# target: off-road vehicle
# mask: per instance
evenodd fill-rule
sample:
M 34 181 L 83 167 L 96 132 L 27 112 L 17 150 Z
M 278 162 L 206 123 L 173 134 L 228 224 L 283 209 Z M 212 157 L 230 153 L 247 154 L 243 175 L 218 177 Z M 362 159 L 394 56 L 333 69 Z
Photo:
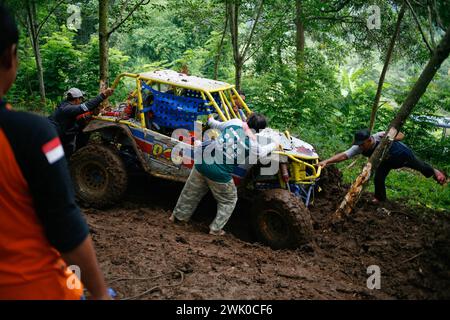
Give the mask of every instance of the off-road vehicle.
M 75 152 L 70 161 L 71 172 L 78 200 L 82 205 L 97 208 L 103 208 L 118 203 L 127 191 L 128 167 L 135 166 L 155 177 L 183 182 L 187 179 L 193 164 L 196 125 L 199 121 L 205 123 L 209 114 L 214 114 L 222 121 L 243 117 L 238 108 L 247 116 L 252 112 L 232 84 L 188 75 L 169 70 L 161 70 L 137 74 L 123 73 L 116 78 L 113 88 L 126 79 L 133 81 L 133 91 L 120 104 L 102 110 L 84 129 L 84 133 L 91 135 L 91 143 Z M 288 131 L 284 133 L 268 128 L 257 135 L 282 142 L 283 150 L 275 151 L 271 156 L 279 168 L 274 175 L 261 175 L 260 170 L 265 164 L 243 165 L 236 168 L 233 177 L 239 191 L 239 201 L 247 202 L 251 217 L 250 228 L 260 241 L 274 248 L 295 247 L 310 242 L 312 235 L 312 225 L 310 213 L 307 208 L 314 198 L 314 193 L 321 171 L 318 165 L 318 156 L 311 145 L 290 135 Z M 181 156 L 179 150 L 181 145 L 183 150 Z

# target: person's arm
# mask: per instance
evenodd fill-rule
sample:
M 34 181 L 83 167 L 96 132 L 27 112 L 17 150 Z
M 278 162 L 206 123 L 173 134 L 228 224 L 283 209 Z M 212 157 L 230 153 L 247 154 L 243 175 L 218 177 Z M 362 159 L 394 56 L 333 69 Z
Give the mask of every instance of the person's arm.
M 77 116 L 90 111 L 96 108 L 103 102 L 106 97 L 102 94 L 101 94 L 96 97 L 84 103 L 77 105 L 67 104 L 61 109 L 62 113 L 66 114 L 68 116 Z
M 242 126 L 243 124 L 243 122 L 239 119 L 234 119 L 227 121 L 223 122 L 216 120 L 211 116 L 210 116 L 208 120 L 208 124 L 211 129 L 216 129 L 220 131 L 222 131 L 227 127 L 231 125 L 235 125 Z
M 263 158 L 270 154 L 272 152 L 276 150 L 279 146 L 280 145 L 275 142 L 273 142 L 266 145 L 261 144 L 256 141 L 250 140 L 250 148 L 251 152 L 259 157 Z
M 37 116 L 23 113 L 18 122 L 27 130 L 18 131 L 11 137 L 15 142 L 17 158 L 29 187 L 36 213 L 44 229 L 45 234 L 50 244 L 60 252 L 62 256 L 68 258 L 67 263 L 78 265 L 81 269 L 82 275 L 82 281 L 95 299 L 102 299 L 107 297 L 107 289 L 95 256 L 95 252 L 89 236 L 89 228 L 76 203 L 71 179 L 61 143 L 52 125 L 44 118 Z M 16 127 L 11 122 L 11 131 Z
M 349 159 L 348 155 L 344 152 L 342 152 L 335 155 L 328 159 L 322 161 L 318 164 L 323 168 L 325 168 L 327 165 L 341 162 L 346 160 Z
M 399 131 L 395 138 L 395 141 L 402 141 L 405 137 L 404 133 L 400 132 Z
M 61 254 L 64 260 L 70 265 L 77 265 L 81 271 L 81 279 L 80 279 L 92 295 L 91 299 L 98 300 L 106 300 L 111 299 L 107 291 L 107 289 L 102 272 L 100 270 L 97 260 L 92 240 L 89 235 L 83 242 L 74 249 L 68 252 Z
M 244 129 L 245 134 L 249 137 L 249 142 L 250 152 L 258 157 L 263 158 L 267 156 L 272 152 L 278 149 L 282 150 L 279 140 L 265 137 L 263 136 L 255 135 L 253 131 L 249 128 L 245 122 Z
M 224 122 L 221 122 L 217 120 L 216 121 L 212 115 L 210 115 L 208 119 L 208 126 L 212 129 L 216 129 L 221 131 L 223 130 L 223 126 Z
M 92 99 L 86 102 L 79 105 L 73 105 L 69 104 L 65 106 L 64 107 L 62 111 L 64 113 L 70 116 L 77 116 L 82 114 L 86 112 L 92 111 L 97 108 L 98 108 L 101 103 L 106 99 L 113 94 L 114 90 L 110 88 L 106 88 L 108 89 L 103 90 L 99 95 Z
M 241 117 L 242 121 L 246 122 L 247 120 L 247 118 L 244 111 L 243 110 L 239 108 L 238 111 Z

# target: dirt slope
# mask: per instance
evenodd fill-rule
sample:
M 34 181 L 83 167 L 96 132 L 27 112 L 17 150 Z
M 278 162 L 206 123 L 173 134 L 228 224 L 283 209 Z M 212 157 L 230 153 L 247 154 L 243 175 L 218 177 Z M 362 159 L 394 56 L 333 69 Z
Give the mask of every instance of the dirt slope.
M 168 182 L 142 179 L 133 182 L 129 195 L 121 206 L 105 211 L 84 209 L 92 232 L 101 265 L 111 286 L 118 292 L 120 298 L 159 299 L 403 299 L 419 299 L 450 298 L 450 215 L 430 212 L 415 212 L 396 203 L 388 203 L 379 208 L 369 204 L 369 195 L 364 195 L 355 213 L 341 225 L 329 227 L 328 220 L 345 190 L 341 184 L 339 173 L 333 170 L 324 181 L 324 191 L 317 196 L 315 204 L 310 208 L 314 222 L 316 242 L 312 246 L 295 250 L 276 251 L 252 241 L 245 213 L 236 210 L 227 228 L 228 234 L 218 239 L 207 234 L 208 224 L 214 217 L 214 201 L 208 198 L 201 206 L 189 225 L 170 224 L 168 218 L 183 185 Z M 369 265 L 377 265 L 382 269 L 381 290 L 368 290 L 366 284 Z

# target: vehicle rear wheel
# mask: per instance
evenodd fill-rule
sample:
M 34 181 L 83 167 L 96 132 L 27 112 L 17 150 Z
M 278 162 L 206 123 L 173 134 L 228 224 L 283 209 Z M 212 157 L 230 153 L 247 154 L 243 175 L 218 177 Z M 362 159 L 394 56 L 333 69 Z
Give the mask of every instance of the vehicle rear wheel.
M 77 198 L 81 205 L 101 209 L 116 204 L 123 196 L 127 188 L 128 180 L 127 172 L 124 164 L 115 147 L 97 144 L 93 144 L 82 148 L 72 155 L 70 162 L 70 169 Z
M 301 200 L 287 190 L 280 189 L 264 190 L 256 197 L 251 211 L 252 219 L 252 226 L 255 234 L 260 241 L 275 249 L 293 248 L 310 243 L 313 238 L 313 225 L 310 213 Z

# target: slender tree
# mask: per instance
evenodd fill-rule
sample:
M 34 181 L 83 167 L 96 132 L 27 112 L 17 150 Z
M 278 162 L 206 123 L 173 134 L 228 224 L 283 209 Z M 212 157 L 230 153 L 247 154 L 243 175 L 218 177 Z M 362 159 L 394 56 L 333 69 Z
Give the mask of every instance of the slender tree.
M 239 31 L 239 24 L 240 0 L 229 0 L 227 3 L 227 10 L 229 17 L 230 31 L 233 50 L 233 56 L 235 68 L 235 81 L 236 87 L 239 91 L 241 87 L 242 72 L 243 66 L 248 58 L 249 54 L 249 49 L 252 44 L 252 42 L 255 32 L 257 26 L 263 11 L 264 1 L 265 0 L 261 0 L 256 10 L 256 15 L 253 22 L 249 35 L 247 39 L 243 44 L 240 50 Z
M 109 14 L 110 0 L 99 0 L 99 33 L 100 75 L 100 87 L 104 87 L 108 85 L 109 69 L 109 40 L 112 34 L 118 29 L 142 6 L 149 4 L 151 0 L 140 0 L 136 2 L 127 10 L 128 5 L 126 4 L 129 2 L 124 3 L 122 9 L 116 22 L 109 28 L 108 23 L 109 18 Z
M 378 86 L 373 105 L 370 119 L 369 130 L 372 131 L 374 127 L 376 116 L 377 111 L 379 107 L 380 97 L 381 99 L 381 94 L 385 78 L 391 59 L 394 49 L 395 44 L 397 40 L 400 30 L 401 23 L 405 13 L 406 5 L 404 4 L 399 12 L 396 24 L 394 33 L 391 39 L 388 50 L 386 56 L 383 68 L 379 79 Z
M 303 13 L 302 0 L 296 0 L 296 17 L 295 21 L 296 27 L 296 56 L 297 78 L 297 91 L 300 92 L 301 88 L 301 78 L 303 74 L 304 66 L 304 61 L 305 39 L 305 30 L 303 18 Z
M 217 53 L 215 58 L 214 71 L 214 79 L 217 80 L 218 76 L 218 72 L 220 60 L 222 53 L 223 48 L 226 34 L 227 33 L 229 17 L 229 15 L 226 11 L 225 17 L 224 28 L 222 33 L 221 40 L 218 47 Z M 227 9 L 228 5 L 228 1 L 225 2 L 225 6 Z
M 56 9 L 62 4 L 63 4 L 64 0 L 57 1 L 55 5 L 50 9 L 45 17 L 39 22 L 37 18 L 37 5 L 35 0 L 26 0 L 23 2 L 26 13 L 25 25 L 29 35 L 30 41 L 32 46 L 35 59 L 36 66 L 39 85 L 39 89 L 41 101 L 42 104 L 45 104 L 46 99 L 45 86 L 41 53 L 40 48 L 40 37 L 41 31 L 43 27 L 47 22 L 49 18 L 53 15 Z

